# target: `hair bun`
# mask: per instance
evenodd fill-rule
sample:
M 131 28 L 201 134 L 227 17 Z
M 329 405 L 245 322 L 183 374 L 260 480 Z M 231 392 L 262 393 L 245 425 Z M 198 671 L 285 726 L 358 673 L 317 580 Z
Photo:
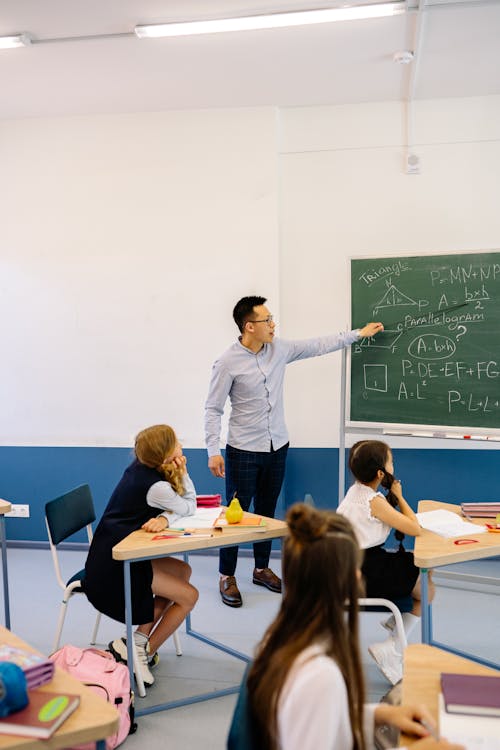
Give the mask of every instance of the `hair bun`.
M 290 508 L 287 514 L 286 518 L 290 531 L 292 537 L 299 542 L 310 543 L 324 537 L 328 530 L 328 523 L 323 514 L 303 503 L 297 503 Z

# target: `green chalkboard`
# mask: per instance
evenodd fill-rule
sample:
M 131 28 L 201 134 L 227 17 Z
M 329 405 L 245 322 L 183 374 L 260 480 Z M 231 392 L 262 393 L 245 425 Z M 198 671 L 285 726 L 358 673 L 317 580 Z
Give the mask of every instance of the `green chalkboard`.
M 357 259 L 351 259 L 351 295 L 353 328 L 360 327 L 370 320 L 383 321 L 385 331 L 372 339 L 365 339 L 351 347 L 350 370 L 350 421 L 356 423 L 496 428 L 500 428 L 500 252 L 476 252 L 463 254 Z

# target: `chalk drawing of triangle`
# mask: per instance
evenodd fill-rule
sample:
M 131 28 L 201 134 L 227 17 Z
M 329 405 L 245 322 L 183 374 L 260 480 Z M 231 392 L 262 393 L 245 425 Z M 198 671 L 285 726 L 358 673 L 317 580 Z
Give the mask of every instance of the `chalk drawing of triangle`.
M 380 301 L 375 305 L 374 309 L 377 310 L 381 308 L 404 306 L 413 306 L 417 305 L 417 302 L 400 291 L 395 285 L 391 285 L 386 292 Z

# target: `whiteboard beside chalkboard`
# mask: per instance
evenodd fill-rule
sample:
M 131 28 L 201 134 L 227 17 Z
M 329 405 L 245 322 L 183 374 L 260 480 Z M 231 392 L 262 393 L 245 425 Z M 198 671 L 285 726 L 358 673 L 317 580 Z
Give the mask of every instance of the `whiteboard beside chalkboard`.
M 371 339 L 364 339 L 351 347 L 347 377 L 348 395 L 346 424 L 351 428 L 379 427 L 397 430 L 423 430 L 430 428 L 429 436 L 445 436 L 446 432 L 472 433 L 498 436 L 500 428 L 500 250 L 449 254 L 351 259 L 351 315 L 353 328 L 361 327 L 369 320 L 382 320 L 385 331 Z

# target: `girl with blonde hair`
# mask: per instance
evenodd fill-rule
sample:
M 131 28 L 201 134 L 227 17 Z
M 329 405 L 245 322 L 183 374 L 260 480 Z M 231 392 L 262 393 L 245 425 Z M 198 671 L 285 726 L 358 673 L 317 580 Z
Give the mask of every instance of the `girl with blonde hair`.
M 123 563 L 112 559 L 112 548 L 129 534 L 140 528 L 151 533 L 163 532 L 179 518 L 194 514 L 196 507 L 196 492 L 186 467 L 186 459 L 173 429 L 169 425 L 160 424 L 142 430 L 135 439 L 135 459 L 125 471 L 113 493 L 95 532 L 86 563 L 85 593 L 97 610 L 120 622 L 125 622 Z M 132 619 L 134 624 L 139 624 L 134 636 L 143 681 L 146 686 L 153 685 L 154 679 L 149 667 L 158 662 L 157 650 L 179 626 L 198 600 L 198 591 L 190 584 L 191 568 L 187 563 L 171 557 L 135 562 L 131 567 Z M 125 637 L 110 642 L 109 647 L 116 659 L 127 662 L 127 649 Z

